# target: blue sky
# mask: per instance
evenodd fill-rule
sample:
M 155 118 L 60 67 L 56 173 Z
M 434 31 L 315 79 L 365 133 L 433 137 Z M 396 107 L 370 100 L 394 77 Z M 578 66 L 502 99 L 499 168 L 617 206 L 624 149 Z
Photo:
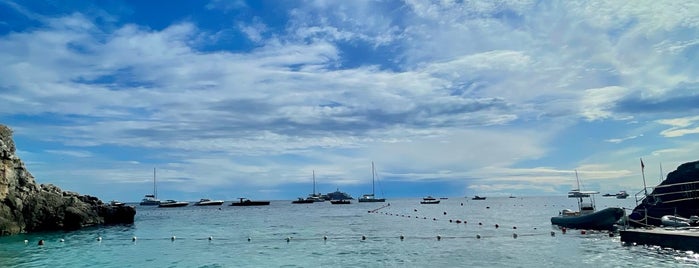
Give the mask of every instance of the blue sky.
M 311 175 L 314 169 L 320 193 L 339 189 L 355 196 L 371 191 L 371 161 L 375 161 L 381 192 L 385 197 L 453 196 L 562 195 L 575 186 L 575 169 L 586 189 L 613 193 L 623 189 L 635 193 L 643 188 L 639 159 L 643 157 L 648 185 L 658 184 L 661 163 L 665 174 L 680 164 L 699 159 L 699 4 L 694 1 L 422 1 L 74 1 L 0 1 L 0 122 L 12 128 L 20 157 L 38 181 L 106 199 L 136 201 L 151 192 L 153 167 L 157 169 L 159 198 L 195 200 L 204 197 L 230 199 L 244 196 L 256 199 L 290 199 L 311 193 Z

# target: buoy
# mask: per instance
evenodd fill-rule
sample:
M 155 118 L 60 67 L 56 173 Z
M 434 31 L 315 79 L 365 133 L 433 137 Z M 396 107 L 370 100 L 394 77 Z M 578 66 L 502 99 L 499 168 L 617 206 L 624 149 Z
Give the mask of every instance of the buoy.
M 214 237 L 210 236 L 208 238 L 209 241 L 213 240 L 213 238 Z
M 513 229 L 517 229 L 517 227 L 515 226 L 513 226 Z
M 481 221 L 480 223 L 479 221 L 478 225 L 482 225 Z
M 447 215 L 447 214 L 446 210 L 444 213 L 443 211 L 443 215 Z
M 399 237 L 401 241 L 404 240 L 404 235 L 401 234 Z
M 29 241 L 25 239 L 24 242 L 26 245 Z
M 481 235 L 479 234 L 477 234 L 476 237 L 477 239 L 481 239 Z
M 516 239 L 517 239 L 518 235 L 515 233 L 513 233 L 513 238 Z
M 97 241 L 102 241 L 102 237 L 97 237 Z
M 362 235 L 361 238 L 361 240 L 366 240 L 366 236 L 364 235 Z
M 250 242 L 251 240 L 250 236 L 249 238 L 248 236 L 247 241 Z
M 441 240 L 441 235 L 437 235 L 436 237 L 438 241 Z
M 135 242 L 137 239 L 136 235 L 135 237 L 134 235 L 132 238 L 132 242 L 133 240 Z
M 565 234 L 566 234 L 567 230 L 564 226 L 563 228 L 561 228 L 562 233 Z
M 417 212 L 417 209 L 414 209 L 414 212 Z
M 463 203 L 461 203 L 461 206 L 463 206 Z
M 59 242 L 64 242 L 65 240 L 61 238 L 60 240 L 59 238 Z
M 488 207 L 487 205 L 486 209 L 490 209 L 489 205 Z
M 172 241 L 176 240 L 176 236 L 172 236 L 171 239 Z
M 39 240 L 38 243 L 39 246 L 43 246 L 44 244 L 44 240 L 42 239 L 43 240 Z
M 451 224 L 452 220 L 452 219 L 450 219 L 449 221 Z
M 436 221 L 438 219 L 434 218 L 433 217 L 433 221 Z
M 327 236 L 323 236 L 323 240 L 325 241 L 329 238 Z
M 581 230 L 580 233 L 584 235 L 585 233 L 586 235 L 586 231 L 585 230 Z
M 456 223 L 459 224 L 461 223 L 461 220 L 456 220 Z
M 498 224 L 495 224 L 495 227 L 496 229 L 500 227 L 499 226 Z
M 555 236 L 555 232 L 553 231 L 551 231 L 550 234 L 552 237 Z
M 289 241 L 290 243 L 291 237 L 287 237 L 286 240 L 287 244 Z

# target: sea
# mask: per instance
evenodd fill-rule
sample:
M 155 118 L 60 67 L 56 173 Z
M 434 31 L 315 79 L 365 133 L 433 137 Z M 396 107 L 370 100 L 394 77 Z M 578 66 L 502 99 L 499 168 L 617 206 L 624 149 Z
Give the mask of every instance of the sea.
M 221 206 L 207 207 L 191 206 L 176 208 L 141 207 L 135 204 L 137 211 L 134 224 L 94 227 L 68 232 L 46 232 L 0 237 L 0 267 L 631 267 L 695 267 L 699 265 L 699 253 L 648 246 L 622 244 L 618 233 L 569 230 L 565 233 L 550 224 L 550 218 L 566 208 L 576 209 L 575 200 L 564 197 L 505 197 L 478 200 L 462 197 L 450 197 L 439 204 L 420 204 L 421 198 L 390 199 L 383 203 L 358 203 L 335 205 L 329 203 L 291 204 L 290 200 L 273 200 L 269 206 L 235 207 L 228 202 Z M 622 199 L 597 197 L 597 209 L 614 206 L 631 209 L 636 205 L 633 197 Z M 38 245 L 38 240 L 44 240 L 44 245 Z

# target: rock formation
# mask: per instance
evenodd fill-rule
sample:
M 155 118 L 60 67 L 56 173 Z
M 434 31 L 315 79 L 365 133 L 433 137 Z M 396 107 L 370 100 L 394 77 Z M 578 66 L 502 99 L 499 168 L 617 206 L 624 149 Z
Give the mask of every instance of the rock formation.
M 135 214 L 135 208 L 131 206 L 113 206 L 104 203 L 96 197 L 62 190 L 58 187 L 51 184 L 45 184 L 37 185 L 32 175 L 26 168 L 23 162 L 15 154 L 16 149 L 12 136 L 12 130 L 6 126 L 0 124 L 0 236 L 25 232 L 64 230 L 74 230 L 84 227 L 105 224 L 133 223 Z
M 647 196 L 646 195 L 629 216 L 630 225 L 639 227 L 649 225 L 658 226 L 662 224 L 660 217 L 667 215 L 674 215 L 687 218 L 694 216 L 699 215 L 699 160 L 682 164 L 676 170 L 671 172 L 667 175 L 666 179 L 652 189 Z

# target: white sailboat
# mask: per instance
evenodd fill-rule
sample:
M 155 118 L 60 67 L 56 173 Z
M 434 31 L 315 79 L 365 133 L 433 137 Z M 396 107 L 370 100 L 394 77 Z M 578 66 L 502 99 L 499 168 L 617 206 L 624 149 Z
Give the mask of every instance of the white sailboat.
M 376 198 L 375 195 L 375 170 L 373 160 L 372 162 L 372 193 L 370 194 L 365 194 L 358 199 L 358 202 L 385 202 L 385 198 Z
M 160 205 L 160 201 L 157 197 L 156 176 L 156 170 L 154 167 L 153 174 L 153 194 L 149 194 L 145 195 L 145 196 L 140 203 L 141 206 L 155 206 Z

